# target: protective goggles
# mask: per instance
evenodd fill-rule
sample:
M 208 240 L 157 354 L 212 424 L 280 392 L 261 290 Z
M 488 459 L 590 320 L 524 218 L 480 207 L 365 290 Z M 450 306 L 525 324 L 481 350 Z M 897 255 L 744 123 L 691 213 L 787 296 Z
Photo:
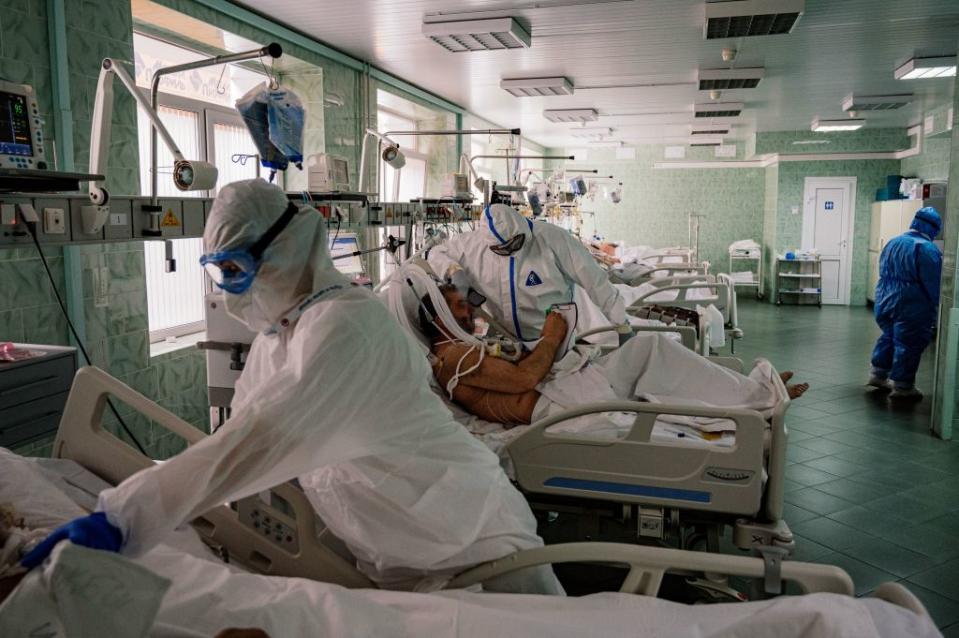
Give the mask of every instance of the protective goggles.
M 502 244 L 490 246 L 489 249 L 494 253 L 501 256 L 508 256 L 513 254 L 522 248 L 525 242 L 526 234 L 520 233 Z
M 259 239 L 246 249 L 235 249 L 215 252 L 201 256 L 200 263 L 217 286 L 227 292 L 234 294 L 242 294 L 250 288 L 262 262 L 263 253 L 299 211 L 299 207 L 290 202 L 283 214 Z

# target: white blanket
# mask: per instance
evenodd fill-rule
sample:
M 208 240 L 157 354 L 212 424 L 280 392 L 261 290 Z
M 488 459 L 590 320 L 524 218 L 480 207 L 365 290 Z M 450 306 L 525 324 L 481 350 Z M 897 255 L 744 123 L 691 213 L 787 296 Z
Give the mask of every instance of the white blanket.
M 32 578 L 0 607 L 0 635 L 17 638 L 42 625 L 50 638 L 82 638 L 110 635 L 106 619 L 128 619 L 131 625 L 149 626 L 150 601 L 161 603 L 148 635 L 159 638 L 208 638 L 227 627 L 259 627 L 275 638 L 330 636 L 420 636 L 462 638 L 505 636 L 554 638 L 623 635 L 645 637 L 682 635 L 694 638 L 742 637 L 815 638 L 912 636 L 922 638 L 941 636 L 929 619 L 881 601 L 823 594 L 738 604 L 688 606 L 650 598 L 612 593 L 575 598 L 473 593 L 462 591 L 422 594 L 376 590 L 353 590 L 302 579 L 262 576 L 245 573 L 214 560 L 200 544 L 192 530 L 182 530 L 136 562 L 171 583 L 164 596 L 162 580 L 139 574 L 138 604 L 131 618 L 128 598 L 118 605 L 116 584 L 135 575 L 135 567 L 116 557 L 89 551 L 78 559 L 78 552 L 59 551 L 42 576 Z M 46 511 L 44 520 L 66 521 L 76 515 L 78 507 L 66 499 L 54 474 L 38 478 L 29 468 L 31 462 L 0 449 L 0 500 L 38 517 L 34 502 L 58 503 L 57 509 Z M 83 588 L 56 587 L 65 569 L 81 575 L 78 565 L 97 577 L 86 580 Z M 56 626 L 68 618 L 73 619 L 69 634 Z M 26 616 L 32 623 L 25 627 L 22 621 Z

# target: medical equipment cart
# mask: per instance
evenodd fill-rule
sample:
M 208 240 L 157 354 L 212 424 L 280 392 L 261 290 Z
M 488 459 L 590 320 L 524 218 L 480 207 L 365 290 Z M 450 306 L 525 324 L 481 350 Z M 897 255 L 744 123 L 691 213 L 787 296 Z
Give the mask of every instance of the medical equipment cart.
M 730 277 L 736 288 L 755 288 L 756 299 L 764 299 L 764 262 L 763 249 L 760 245 L 758 248 L 746 250 L 735 249 L 730 246 L 729 253 L 729 271 Z M 737 263 L 742 269 L 738 270 L 733 267 Z M 745 275 L 749 275 L 749 279 L 745 279 Z
M 781 257 L 777 259 L 776 285 L 777 305 L 782 305 L 783 295 L 790 299 L 795 299 L 797 305 L 810 305 L 814 303 L 821 308 L 822 304 L 821 273 L 821 262 L 818 256 L 806 258 L 788 259 Z

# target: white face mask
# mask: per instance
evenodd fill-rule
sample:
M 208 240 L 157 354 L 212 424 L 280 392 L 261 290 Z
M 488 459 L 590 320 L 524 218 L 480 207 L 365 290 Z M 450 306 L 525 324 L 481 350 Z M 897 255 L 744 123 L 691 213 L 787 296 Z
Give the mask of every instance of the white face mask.
M 264 332 L 273 326 L 266 308 L 256 301 L 258 296 L 254 295 L 254 291 L 257 286 L 255 281 L 250 289 L 239 295 L 235 294 L 225 293 L 225 304 L 227 313 L 231 316 L 245 324 L 252 332 Z

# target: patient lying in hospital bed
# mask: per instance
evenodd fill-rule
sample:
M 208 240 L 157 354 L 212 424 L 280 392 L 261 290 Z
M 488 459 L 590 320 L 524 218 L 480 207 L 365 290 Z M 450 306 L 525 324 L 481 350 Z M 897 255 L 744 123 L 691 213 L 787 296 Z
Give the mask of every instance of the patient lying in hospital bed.
M 551 313 L 546 322 L 542 339 L 530 353 L 515 363 L 489 357 L 482 358 L 465 344 L 446 339 L 439 319 L 430 320 L 421 310 L 421 327 L 432 342 L 433 372 L 441 387 L 453 401 L 481 419 L 506 426 L 526 425 L 576 405 L 603 401 L 638 400 L 694 406 L 713 406 L 756 410 L 768 417 L 781 400 L 799 398 L 808 388 L 807 384 L 785 385 L 792 377 L 791 373 L 778 374 L 768 361 L 760 360 L 747 377 L 712 362 L 660 334 L 638 335 L 612 353 L 593 359 L 587 350 L 572 350 L 554 364 L 557 352 L 566 339 L 567 325 L 561 314 Z M 727 419 L 662 415 L 658 426 L 669 435 L 732 443 L 734 425 Z M 453 287 L 443 287 L 441 291 L 454 317 L 464 330 L 472 330 L 472 307 Z M 619 424 L 615 419 L 606 425 L 616 432 L 633 424 L 630 417 Z M 434 315 L 431 299 L 427 295 L 422 301 L 425 310 Z M 589 434 L 598 434 L 595 424 Z M 563 427 L 578 427 L 572 423 Z
M 169 534 L 164 541 L 135 561 L 117 555 L 61 543 L 46 566 L 29 574 L 20 588 L 0 597 L 0 636 L 22 636 L 139 638 L 143 636 L 175 638 L 358 636 L 481 638 L 510 635 L 534 638 L 558 638 L 600 635 L 721 637 L 829 638 L 842 636 L 931 638 L 940 635 L 929 617 L 876 598 L 859 599 L 838 594 L 816 594 L 737 604 L 686 606 L 651 597 L 617 593 L 597 594 L 580 598 L 479 593 L 460 590 L 427 594 L 365 589 L 352 590 L 313 580 L 257 575 L 218 560 L 188 527 Z M 0 501 L 8 504 L 25 526 L 24 531 L 42 536 L 50 529 L 90 510 L 105 483 L 72 461 L 27 459 L 0 448 Z M 257 628 L 266 632 L 238 633 L 233 627 Z

